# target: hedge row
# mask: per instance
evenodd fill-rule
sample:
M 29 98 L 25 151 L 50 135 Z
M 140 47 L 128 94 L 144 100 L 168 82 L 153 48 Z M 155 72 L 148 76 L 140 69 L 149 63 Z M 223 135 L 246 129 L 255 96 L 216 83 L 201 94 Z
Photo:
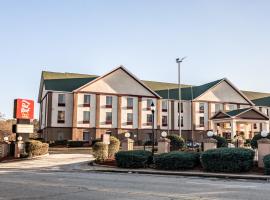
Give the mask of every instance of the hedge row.
M 254 151 L 250 150 L 251 149 L 237 148 L 219 148 L 217 149 L 212 149 L 202 153 L 201 156 L 201 162 L 203 167 L 206 171 L 215 172 L 244 172 L 248 171 L 253 167 Z
M 149 151 L 137 150 L 133 150 L 135 151 L 121 151 L 115 154 L 115 156 L 116 162 L 118 167 L 125 168 L 145 168 L 150 164 L 151 160 L 151 152 Z
M 26 154 L 27 152 L 28 156 L 32 157 L 33 156 L 37 156 L 44 155 L 48 153 L 49 145 L 50 144 L 39 142 L 41 141 L 35 140 L 31 140 L 28 142 L 26 142 Z
M 270 155 L 266 155 L 266 157 L 265 155 L 263 159 L 264 165 L 264 172 L 266 175 L 270 175 Z
M 185 152 L 173 151 L 173 152 L 161 154 L 157 156 L 154 157 L 154 163 L 157 169 L 169 170 L 188 169 L 192 169 L 198 165 L 199 163 L 199 153 L 191 152 Z

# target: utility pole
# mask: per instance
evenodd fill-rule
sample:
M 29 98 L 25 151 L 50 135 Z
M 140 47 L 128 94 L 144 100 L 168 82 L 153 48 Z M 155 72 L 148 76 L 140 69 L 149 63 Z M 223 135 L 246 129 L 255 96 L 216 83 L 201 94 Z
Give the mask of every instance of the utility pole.
M 179 111 L 178 109 L 179 114 L 178 116 L 179 132 L 179 136 L 182 137 L 182 133 L 181 120 L 182 117 L 181 108 L 182 110 L 181 105 L 181 75 L 180 77 L 181 73 L 181 66 L 180 66 L 182 62 L 186 57 L 182 57 L 184 58 L 176 58 L 176 62 L 178 65 L 178 105 Z

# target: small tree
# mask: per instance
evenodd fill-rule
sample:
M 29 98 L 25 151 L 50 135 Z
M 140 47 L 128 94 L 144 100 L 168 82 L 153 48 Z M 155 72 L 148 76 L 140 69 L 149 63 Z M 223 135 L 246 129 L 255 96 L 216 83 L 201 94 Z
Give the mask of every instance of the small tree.
M 108 147 L 108 157 L 110 158 L 114 158 L 116 152 L 117 153 L 119 151 L 120 147 L 120 143 L 119 139 L 115 138 L 117 137 L 111 136 L 110 137 L 110 143 Z
M 217 141 L 217 148 L 225 147 L 229 147 L 228 146 L 227 140 L 223 137 L 215 135 L 214 134 L 213 139 L 216 139 Z
M 108 157 L 108 145 L 103 143 L 104 142 L 96 142 L 93 146 L 93 152 L 94 156 L 96 159 L 96 161 L 101 162 L 105 161 Z
M 185 143 L 184 144 L 184 139 L 181 137 L 175 134 L 171 134 L 173 135 L 168 135 L 167 138 L 170 139 L 170 147 L 171 151 L 177 151 L 184 147 Z

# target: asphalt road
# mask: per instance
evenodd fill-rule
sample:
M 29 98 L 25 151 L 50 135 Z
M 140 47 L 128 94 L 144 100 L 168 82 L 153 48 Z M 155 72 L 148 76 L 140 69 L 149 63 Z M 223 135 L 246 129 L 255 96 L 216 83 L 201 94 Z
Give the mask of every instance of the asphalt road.
M 209 200 L 218 199 L 239 200 L 237 199 L 250 200 L 266 200 L 270 199 L 270 183 L 262 181 L 254 181 L 215 179 L 183 177 L 148 175 L 133 174 L 101 173 L 90 171 L 84 171 L 91 168 L 86 164 L 94 158 L 89 154 L 69 154 L 54 154 L 33 160 L 27 160 L 3 163 L 0 163 L 0 199 L 11 200 L 36 200 L 40 199 L 59 200 L 112 200 L 116 199 L 127 200 L 158 200 L 162 199 L 167 200 L 174 200 L 178 199 L 187 200 L 207 199 Z
M 159 199 L 169 200 L 182 199 L 180 200 L 215 199 L 225 199 L 266 200 L 270 199 L 270 184 L 266 182 L 254 181 L 231 180 L 198 178 L 185 177 L 159 176 L 131 174 L 117 174 L 105 173 L 83 172 L 73 171 L 75 172 L 54 171 L 38 169 L 32 170 L 16 170 L 12 169 L 8 170 L 0 169 L 0 199 L 7 199 L 34 200 L 38 199 L 79 200 L 83 199 L 92 200 L 112 200 L 116 199 L 127 200 L 161 200 Z

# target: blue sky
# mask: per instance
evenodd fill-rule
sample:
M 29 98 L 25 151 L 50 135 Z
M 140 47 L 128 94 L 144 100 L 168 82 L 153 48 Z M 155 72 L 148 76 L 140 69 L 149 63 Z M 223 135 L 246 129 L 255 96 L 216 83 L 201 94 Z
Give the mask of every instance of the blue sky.
M 232 0 L 193 1 L 169 0 L 164 1 L 152 0 L 95 1 L 87 0 L 32 0 L 16 1 L 10 0 L 4 1 L 0 0 L 0 62 L 1 86 L 0 109 L 8 117 L 12 117 L 13 99 L 20 97 L 24 98 L 37 99 L 40 76 L 42 70 L 85 73 L 101 75 L 121 64 L 142 79 L 172 82 L 177 82 L 177 67 L 174 59 L 179 56 L 189 57 L 183 62 L 182 79 L 185 84 L 199 84 L 225 77 L 229 78 L 240 89 L 270 92 L 269 68 L 270 64 L 270 1 Z M 36 116 L 38 116 L 38 104 L 36 104 Z

